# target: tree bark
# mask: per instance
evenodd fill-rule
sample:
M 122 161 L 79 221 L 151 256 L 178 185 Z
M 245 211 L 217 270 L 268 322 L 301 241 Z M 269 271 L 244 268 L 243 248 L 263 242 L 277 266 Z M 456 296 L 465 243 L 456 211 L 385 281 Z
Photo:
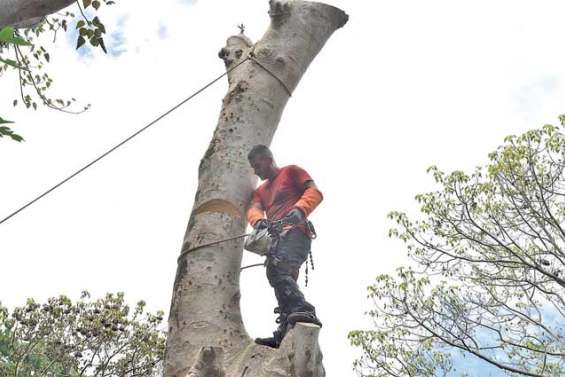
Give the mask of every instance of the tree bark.
M 343 11 L 326 4 L 302 1 L 270 1 L 270 8 L 271 25 L 261 40 L 254 45 L 251 40 L 242 34 L 230 37 L 219 55 L 223 59 L 228 70 L 245 61 L 228 75 L 229 87 L 212 140 L 200 164 L 198 189 L 182 247 L 183 251 L 199 245 L 244 233 L 246 226 L 245 212 L 252 192 L 257 182 L 247 161 L 247 153 L 255 144 L 270 144 L 290 94 L 296 86 L 309 65 L 335 30 L 343 26 L 349 18 Z M 319 327 L 300 323 L 286 336 L 279 350 L 256 345 L 246 332 L 240 310 L 239 272 L 242 255 L 242 240 L 234 240 L 183 254 L 179 258 L 170 311 L 165 370 L 165 377 L 177 377 L 196 376 L 204 356 L 209 358 L 208 364 L 221 365 L 210 376 L 250 377 L 267 376 L 306 376 L 317 377 L 326 375 L 321 362 L 322 356 L 317 342 Z
M 0 0 L 0 29 L 7 26 L 26 27 L 36 23 L 46 16 L 56 12 L 70 5 L 76 1 L 74 0 Z

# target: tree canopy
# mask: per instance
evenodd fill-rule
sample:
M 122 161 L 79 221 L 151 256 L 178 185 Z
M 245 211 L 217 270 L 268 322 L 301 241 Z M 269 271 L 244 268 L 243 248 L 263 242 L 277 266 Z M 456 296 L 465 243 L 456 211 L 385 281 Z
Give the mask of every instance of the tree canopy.
M 353 331 L 349 335 L 351 342 L 362 350 L 362 357 L 354 364 L 362 376 L 423 376 L 456 375 L 455 358 L 475 357 L 509 375 L 542 376 L 563 376 L 565 372 L 565 222 L 565 136 L 563 132 L 565 116 L 560 116 L 561 126 L 548 125 L 517 136 L 508 136 L 500 147 L 489 155 L 489 163 L 469 174 L 459 171 L 447 173 L 433 166 L 429 170 L 439 188 L 435 191 L 415 196 L 420 208 L 420 215 L 416 220 L 402 212 L 393 212 L 388 215 L 396 224 L 389 235 L 403 241 L 414 264 L 398 269 L 396 276 L 380 274 L 368 291 L 374 307 L 368 313 L 374 323 L 374 329 Z M 469 371 L 460 375 L 474 375 Z
M 4 377 L 35 376 L 127 376 L 127 377 L 156 375 L 161 371 L 165 345 L 165 334 L 160 328 L 163 318 L 163 312 L 158 312 L 154 314 L 146 312 L 144 302 L 140 301 L 133 310 L 125 303 L 123 293 L 108 294 L 103 298 L 90 301 L 88 292 L 84 292 L 81 300 L 73 303 L 68 297 L 62 296 L 51 298 L 44 304 L 40 304 L 30 299 L 24 306 L 16 308 L 10 313 L 6 308 L 0 306 L 0 375 Z

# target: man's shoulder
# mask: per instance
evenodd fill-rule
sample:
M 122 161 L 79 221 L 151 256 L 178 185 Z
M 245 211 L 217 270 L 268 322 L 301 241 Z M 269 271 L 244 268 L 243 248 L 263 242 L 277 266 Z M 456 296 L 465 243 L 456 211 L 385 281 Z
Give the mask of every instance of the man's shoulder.
M 287 173 L 300 172 L 305 170 L 301 167 L 297 165 L 291 164 L 293 165 L 288 165 L 281 168 L 280 169 L 285 172 Z

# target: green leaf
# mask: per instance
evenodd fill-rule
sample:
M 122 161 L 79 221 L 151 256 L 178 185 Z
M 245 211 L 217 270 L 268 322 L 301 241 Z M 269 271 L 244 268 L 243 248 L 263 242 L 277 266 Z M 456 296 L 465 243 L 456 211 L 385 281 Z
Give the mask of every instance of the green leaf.
M 92 1 L 93 0 L 83 0 L 83 4 L 84 8 L 88 8 L 91 5 Z
M 0 128 L 0 138 L 7 136 L 16 141 L 20 142 L 24 140 L 20 135 L 14 133 L 9 127 L 3 126 L 1 127 Z M 7 122 L 10 123 L 14 123 L 12 122 Z
M 1 117 L 0 118 L 0 124 L 4 124 L 15 123 L 12 121 L 6 120 Z
M 95 0 L 92 2 L 92 6 L 97 10 L 98 10 L 101 4 L 100 1 L 96 0 Z
M 83 20 L 79 20 L 81 21 L 78 21 L 76 25 L 76 29 L 80 29 L 81 28 L 84 26 L 85 26 L 86 22 Z
M 0 42 L 7 42 L 5 43 L 11 42 L 12 38 L 13 38 L 15 33 L 15 29 L 12 27 L 5 27 L 0 30 Z
M 79 36 L 77 41 L 77 45 L 76 49 L 78 49 L 85 44 L 86 40 L 81 36 Z
M 11 41 L 8 42 L 10 43 L 22 46 L 32 46 L 32 44 L 24 39 L 20 37 L 15 37 L 17 36 L 13 37 Z
M 107 54 L 107 50 L 104 43 L 103 38 L 99 38 L 99 42 L 100 46 L 104 52 L 106 54 Z
M 15 35 L 15 29 L 12 27 L 6 27 L 0 30 L 0 42 L 8 43 L 18 45 L 29 46 L 33 45 L 24 39 Z
M 14 140 L 18 142 L 22 142 L 24 140 L 23 137 L 17 134 L 13 133 L 12 132 L 9 136 Z
M 8 65 L 18 69 L 22 68 L 16 61 L 9 59 L 4 59 L 0 58 L 0 62 L 1 62 Z

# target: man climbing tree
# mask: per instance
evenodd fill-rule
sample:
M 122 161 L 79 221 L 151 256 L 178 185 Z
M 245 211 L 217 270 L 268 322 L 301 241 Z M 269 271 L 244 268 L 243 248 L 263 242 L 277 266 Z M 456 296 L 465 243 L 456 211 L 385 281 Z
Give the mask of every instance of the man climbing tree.
M 226 66 L 229 88 L 223 100 L 215 132 L 198 168 L 198 187 L 182 245 L 172 295 L 167 340 L 164 377 L 180 377 L 229 376 L 260 377 L 301 376 L 322 377 L 326 375 L 323 365 L 321 348 L 318 342 L 320 327 L 314 324 L 298 322 L 290 329 L 277 349 L 256 344 L 248 335 L 240 308 L 241 291 L 239 282 L 243 243 L 242 239 L 232 237 L 244 233 L 247 222 L 246 214 L 256 181 L 249 166 L 248 153 L 255 145 L 270 145 L 287 102 L 310 64 L 334 32 L 346 24 L 348 17 L 342 10 L 320 2 L 270 0 L 269 7 L 270 26 L 260 40 L 254 43 L 248 36 L 240 33 L 230 36 L 218 54 Z M 233 241 L 218 242 L 229 238 Z
M 248 153 L 248 160 L 259 178 L 266 181 L 253 192 L 251 206 L 247 213 L 248 222 L 256 229 L 269 228 L 272 221 L 285 220 L 285 225 L 267 256 L 266 268 L 268 281 L 274 289 L 278 305 L 274 312 L 280 315 L 277 320 L 279 327 L 270 338 L 256 338 L 255 343 L 278 348 L 289 327 L 298 322 L 314 323 L 321 326 L 313 305 L 306 301 L 296 282 L 301 265 L 306 261 L 311 248 L 312 228 L 306 219 L 323 199 L 322 193 L 318 190 L 313 180 L 305 170 L 295 165 L 279 168 L 275 163 L 272 152 L 265 145 L 257 145 Z

